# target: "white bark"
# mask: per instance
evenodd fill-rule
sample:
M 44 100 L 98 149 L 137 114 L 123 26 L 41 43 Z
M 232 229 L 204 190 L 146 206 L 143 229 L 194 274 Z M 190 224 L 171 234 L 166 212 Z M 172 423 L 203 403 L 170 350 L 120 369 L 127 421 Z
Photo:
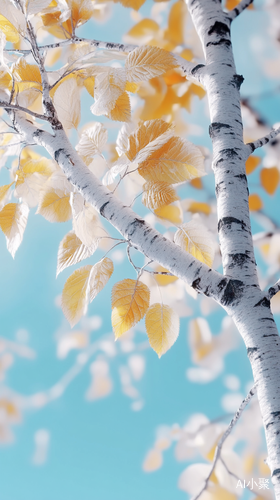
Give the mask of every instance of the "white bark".
M 270 308 L 270 302 L 260 289 L 257 276 L 252 239 L 248 203 L 248 191 L 245 167 L 249 147 L 243 144 L 243 129 L 240 110 L 240 100 L 239 89 L 244 78 L 236 73 L 231 45 L 230 30 L 231 18 L 222 10 L 221 3 L 217 0 L 186 0 L 203 47 L 206 61 L 201 78 L 206 88 L 209 101 L 211 123 L 209 132 L 212 140 L 214 157 L 213 168 L 215 176 L 218 216 L 218 227 L 225 276 L 233 278 L 234 289 L 232 299 L 225 308 L 236 324 L 246 346 L 254 377 L 265 431 L 268 451 L 267 462 L 271 470 L 272 481 L 275 487 L 276 499 L 280 497 L 280 344 L 278 332 Z

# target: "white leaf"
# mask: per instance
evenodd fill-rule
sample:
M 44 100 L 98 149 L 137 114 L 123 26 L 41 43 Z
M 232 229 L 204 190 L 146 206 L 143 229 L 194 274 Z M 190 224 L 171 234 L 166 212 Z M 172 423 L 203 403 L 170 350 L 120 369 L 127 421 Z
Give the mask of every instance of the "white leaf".
M 106 144 L 108 136 L 108 133 L 103 124 L 96 122 L 94 125 L 86 129 L 82 134 L 78 144 L 77 143 L 76 149 L 83 158 L 87 166 L 92 162 L 93 156 L 97 154 L 101 155 L 102 151 Z
M 58 114 L 58 116 L 63 125 L 65 129 L 77 128 L 79 124 L 80 120 L 81 113 L 80 104 L 80 92 L 75 78 L 71 78 L 64 81 L 59 85 L 55 92 L 54 97 L 54 104 Z

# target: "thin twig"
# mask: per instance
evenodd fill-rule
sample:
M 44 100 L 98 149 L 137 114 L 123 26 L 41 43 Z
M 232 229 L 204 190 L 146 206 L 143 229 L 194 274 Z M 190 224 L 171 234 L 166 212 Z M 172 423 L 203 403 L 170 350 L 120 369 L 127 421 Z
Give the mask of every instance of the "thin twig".
M 269 300 L 271 300 L 274 296 L 275 295 L 280 291 L 280 278 L 274 285 L 269 288 L 267 295 Z
M 221 454 L 223 444 L 231 432 L 233 428 L 238 421 L 245 408 L 248 404 L 252 398 L 256 391 L 256 387 L 255 384 L 249 392 L 247 396 L 242 402 L 239 408 L 223 435 L 220 439 L 217 445 L 212 466 L 203 486 L 197 495 L 192 498 L 192 500 L 198 500 L 202 493 L 207 490 L 208 485 L 210 478 L 214 471 Z
M 265 136 L 253 142 L 246 144 L 248 152 L 248 157 L 252 153 L 258 148 L 262 147 L 263 146 L 269 142 L 275 139 L 276 136 L 280 134 L 280 127 L 276 128 L 278 129 L 274 129 L 271 131 Z
M 249 6 L 253 3 L 253 0 L 241 0 L 241 1 L 237 6 L 237 7 L 230 11 L 229 12 L 228 14 L 230 19 L 233 20 L 237 17 Z
M 0 101 L 0 107 L 8 109 L 11 109 L 15 111 L 21 111 L 29 114 L 34 117 L 42 120 L 49 121 L 49 119 L 47 116 L 39 114 L 28 109 L 20 106 L 18 105 L 14 105 L 4 102 L 5 101 Z

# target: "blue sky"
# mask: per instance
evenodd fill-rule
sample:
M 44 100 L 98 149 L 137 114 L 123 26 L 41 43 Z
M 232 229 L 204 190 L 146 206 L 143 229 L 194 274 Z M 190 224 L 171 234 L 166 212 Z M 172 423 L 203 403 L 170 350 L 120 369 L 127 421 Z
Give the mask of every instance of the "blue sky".
M 130 399 L 122 393 L 118 368 L 127 362 L 127 353 L 123 352 L 110 360 L 110 371 L 114 385 L 112 393 L 107 397 L 91 402 L 84 400 L 91 378 L 89 368 L 94 356 L 85 364 L 77 377 L 71 382 L 63 395 L 41 409 L 23 411 L 22 422 L 13 428 L 15 442 L 0 447 L 0 500 L 144 500 L 183 500 L 187 496 L 177 488 L 178 476 L 186 465 L 175 461 L 172 449 L 165 451 L 164 465 L 159 471 L 149 474 L 142 472 L 142 463 L 145 455 L 154 442 L 156 429 L 160 425 L 183 424 L 193 412 L 206 413 L 211 419 L 222 414 L 221 397 L 226 391 L 222 376 L 206 385 L 192 384 L 186 379 L 185 372 L 191 362 L 187 342 L 187 319 L 181 319 L 180 336 L 171 350 L 159 360 L 151 349 L 145 350 L 146 368 L 144 376 L 136 385 L 145 403 L 141 411 L 132 411 Z M 76 363 L 77 352 L 71 351 L 65 359 L 58 359 L 56 353 L 56 335 L 67 328 L 61 309 L 55 305 L 55 298 L 60 295 L 66 278 L 71 274 L 72 269 L 65 271 L 55 280 L 57 251 L 60 240 L 71 228 L 71 223 L 51 224 L 33 210 L 30 215 L 23 242 L 14 259 L 7 253 L 4 235 L 0 235 L 1 257 L 0 261 L 1 291 L 1 336 L 13 341 L 26 342 L 36 353 L 36 358 L 32 360 L 16 357 L 14 365 L 7 373 L 5 384 L 17 393 L 29 396 L 48 390 Z M 252 87 L 257 94 L 269 85 L 262 79 L 260 68 L 255 69 L 256 53 L 250 48 L 252 55 L 248 68 L 248 57 L 243 49 L 246 42 L 249 13 L 236 22 L 234 35 L 238 71 L 245 76 L 244 95 L 248 95 Z M 91 333 L 92 341 L 111 331 L 110 318 L 110 293 L 113 283 L 121 279 L 135 276 L 125 259 L 117 265 L 111 282 L 89 307 L 88 316 L 102 317 L 102 325 Z M 91 24 L 90 33 L 95 39 L 119 41 L 131 24 L 128 10 L 115 5 L 113 17 L 107 25 Z M 226 374 L 237 374 L 241 381 L 241 392 L 245 393 L 245 384 L 252 379 L 244 346 L 240 343 L 238 349 L 226 356 Z M 50 441 L 45 462 L 41 465 L 34 464 L 35 434 L 42 429 L 48 432 Z M 269 98 L 260 108 L 271 123 L 277 120 L 275 106 Z M 220 310 L 208 318 L 213 334 L 219 333 L 223 314 Z M 138 331 L 135 343 L 145 342 L 144 332 Z M 196 102 L 193 111 L 199 115 L 204 105 Z M 254 13 L 256 23 L 261 26 L 262 14 Z M 275 196 L 268 207 L 272 213 L 275 205 Z M 195 301 L 190 298 L 190 305 L 196 310 Z M 151 6 L 148 0 L 143 13 Z

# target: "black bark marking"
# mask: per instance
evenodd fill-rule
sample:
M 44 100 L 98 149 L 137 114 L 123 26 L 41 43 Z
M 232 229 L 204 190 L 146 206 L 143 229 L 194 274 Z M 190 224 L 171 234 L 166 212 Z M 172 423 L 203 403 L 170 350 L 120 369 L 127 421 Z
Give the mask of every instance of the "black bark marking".
M 220 133 L 221 129 L 229 129 L 233 128 L 229 125 L 224 123 L 217 122 L 213 122 L 209 127 L 209 135 L 211 139 L 212 139 L 218 135 Z
M 156 235 L 152 238 L 151 243 L 152 245 L 153 243 L 158 237 L 158 235 Z
M 243 292 L 243 285 L 242 281 L 238 280 L 230 279 L 232 280 L 229 280 L 224 290 L 223 296 L 222 296 L 221 300 L 221 304 L 225 306 L 227 306 L 232 305 L 232 304 L 235 300 L 239 300 L 242 296 Z
M 243 180 L 247 182 L 247 176 L 244 174 L 241 174 L 233 176 L 236 178 L 240 178 L 238 179 Z
M 271 477 L 280 475 L 280 469 L 278 468 L 279 469 L 275 469 L 272 473 Z
M 105 217 L 104 212 L 104 210 L 106 206 L 107 205 L 111 202 L 108 201 L 104 203 L 101 207 L 99 211 L 101 216 Z
M 230 34 L 230 30 L 228 26 L 224 23 L 217 21 L 216 21 L 213 26 L 209 29 L 208 34 L 209 36 L 215 33 L 216 35 L 220 36 L 224 36 L 228 34 Z
M 194 288 L 197 292 L 200 292 L 201 288 L 200 289 L 199 285 L 201 281 L 201 278 L 197 278 L 197 279 L 193 281 L 191 285 L 193 289 Z
M 260 321 L 270 321 L 274 323 L 274 319 L 273 318 L 269 318 L 265 317 L 264 318 L 260 318 Z M 278 334 L 274 334 L 277 335 L 278 337 Z
M 59 149 L 56 151 L 55 151 L 54 155 L 55 161 L 59 162 L 58 161 L 60 154 L 61 154 L 65 151 L 64 150 L 62 147 L 61 149 Z
M 227 280 L 225 279 L 226 278 L 222 279 L 218 285 L 218 291 L 220 292 L 224 289 L 227 284 Z
M 191 71 L 191 74 L 195 75 L 198 70 L 199 72 L 199 69 L 203 68 L 206 66 L 202 64 L 198 64 L 198 65 L 194 67 Z
M 215 42 L 208 42 L 206 45 L 206 47 L 212 46 L 225 45 L 226 47 L 230 47 L 231 45 L 231 41 L 227 39 L 223 38 L 222 37 L 219 41 Z
M 243 231 L 246 227 L 244 221 L 237 219 L 233 217 L 227 216 L 229 217 L 224 217 L 219 220 L 218 225 L 218 232 L 225 227 L 230 230 L 233 223 L 240 225 Z
M 226 157 L 231 159 L 236 157 L 237 155 L 238 157 L 238 153 L 234 150 L 236 149 L 230 148 L 228 149 L 224 149 L 219 152 L 223 155 L 226 155 Z
M 250 360 L 250 358 L 254 353 L 258 351 L 258 348 L 256 347 L 251 347 L 247 348 L 247 355 L 249 358 Z
M 278 337 L 278 334 L 265 334 L 264 333 L 263 338 L 269 337 L 276 336 Z
M 254 144 L 255 143 L 248 143 L 247 146 L 249 146 L 251 149 L 253 153 L 256 148 Z
M 257 263 L 253 260 L 247 255 L 243 253 L 238 253 L 234 254 L 229 254 L 230 258 L 232 259 L 232 263 L 230 264 L 228 268 L 231 269 L 232 269 L 237 266 L 241 269 L 243 269 L 243 266 L 250 262 L 253 264 L 255 264 Z
M 265 297 L 259 301 L 254 307 L 258 307 L 262 306 L 270 309 L 270 301 Z
M 33 137 L 38 137 L 44 132 L 40 129 L 37 129 L 33 134 Z
M 141 227 L 142 229 L 145 224 L 146 224 L 144 220 L 136 218 L 131 224 L 129 224 L 127 231 L 126 231 L 129 237 L 132 237 L 133 235 L 137 230 L 137 229 Z M 128 228 L 132 227 L 131 228 L 131 229 Z
M 239 90 L 244 80 L 244 77 L 241 75 L 236 74 L 234 75 L 233 76 L 232 82 L 233 86 Z
M 221 190 L 221 185 L 224 184 L 224 181 L 221 181 L 221 182 L 217 184 L 215 188 L 216 195 L 217 199 L 219 195 Z

